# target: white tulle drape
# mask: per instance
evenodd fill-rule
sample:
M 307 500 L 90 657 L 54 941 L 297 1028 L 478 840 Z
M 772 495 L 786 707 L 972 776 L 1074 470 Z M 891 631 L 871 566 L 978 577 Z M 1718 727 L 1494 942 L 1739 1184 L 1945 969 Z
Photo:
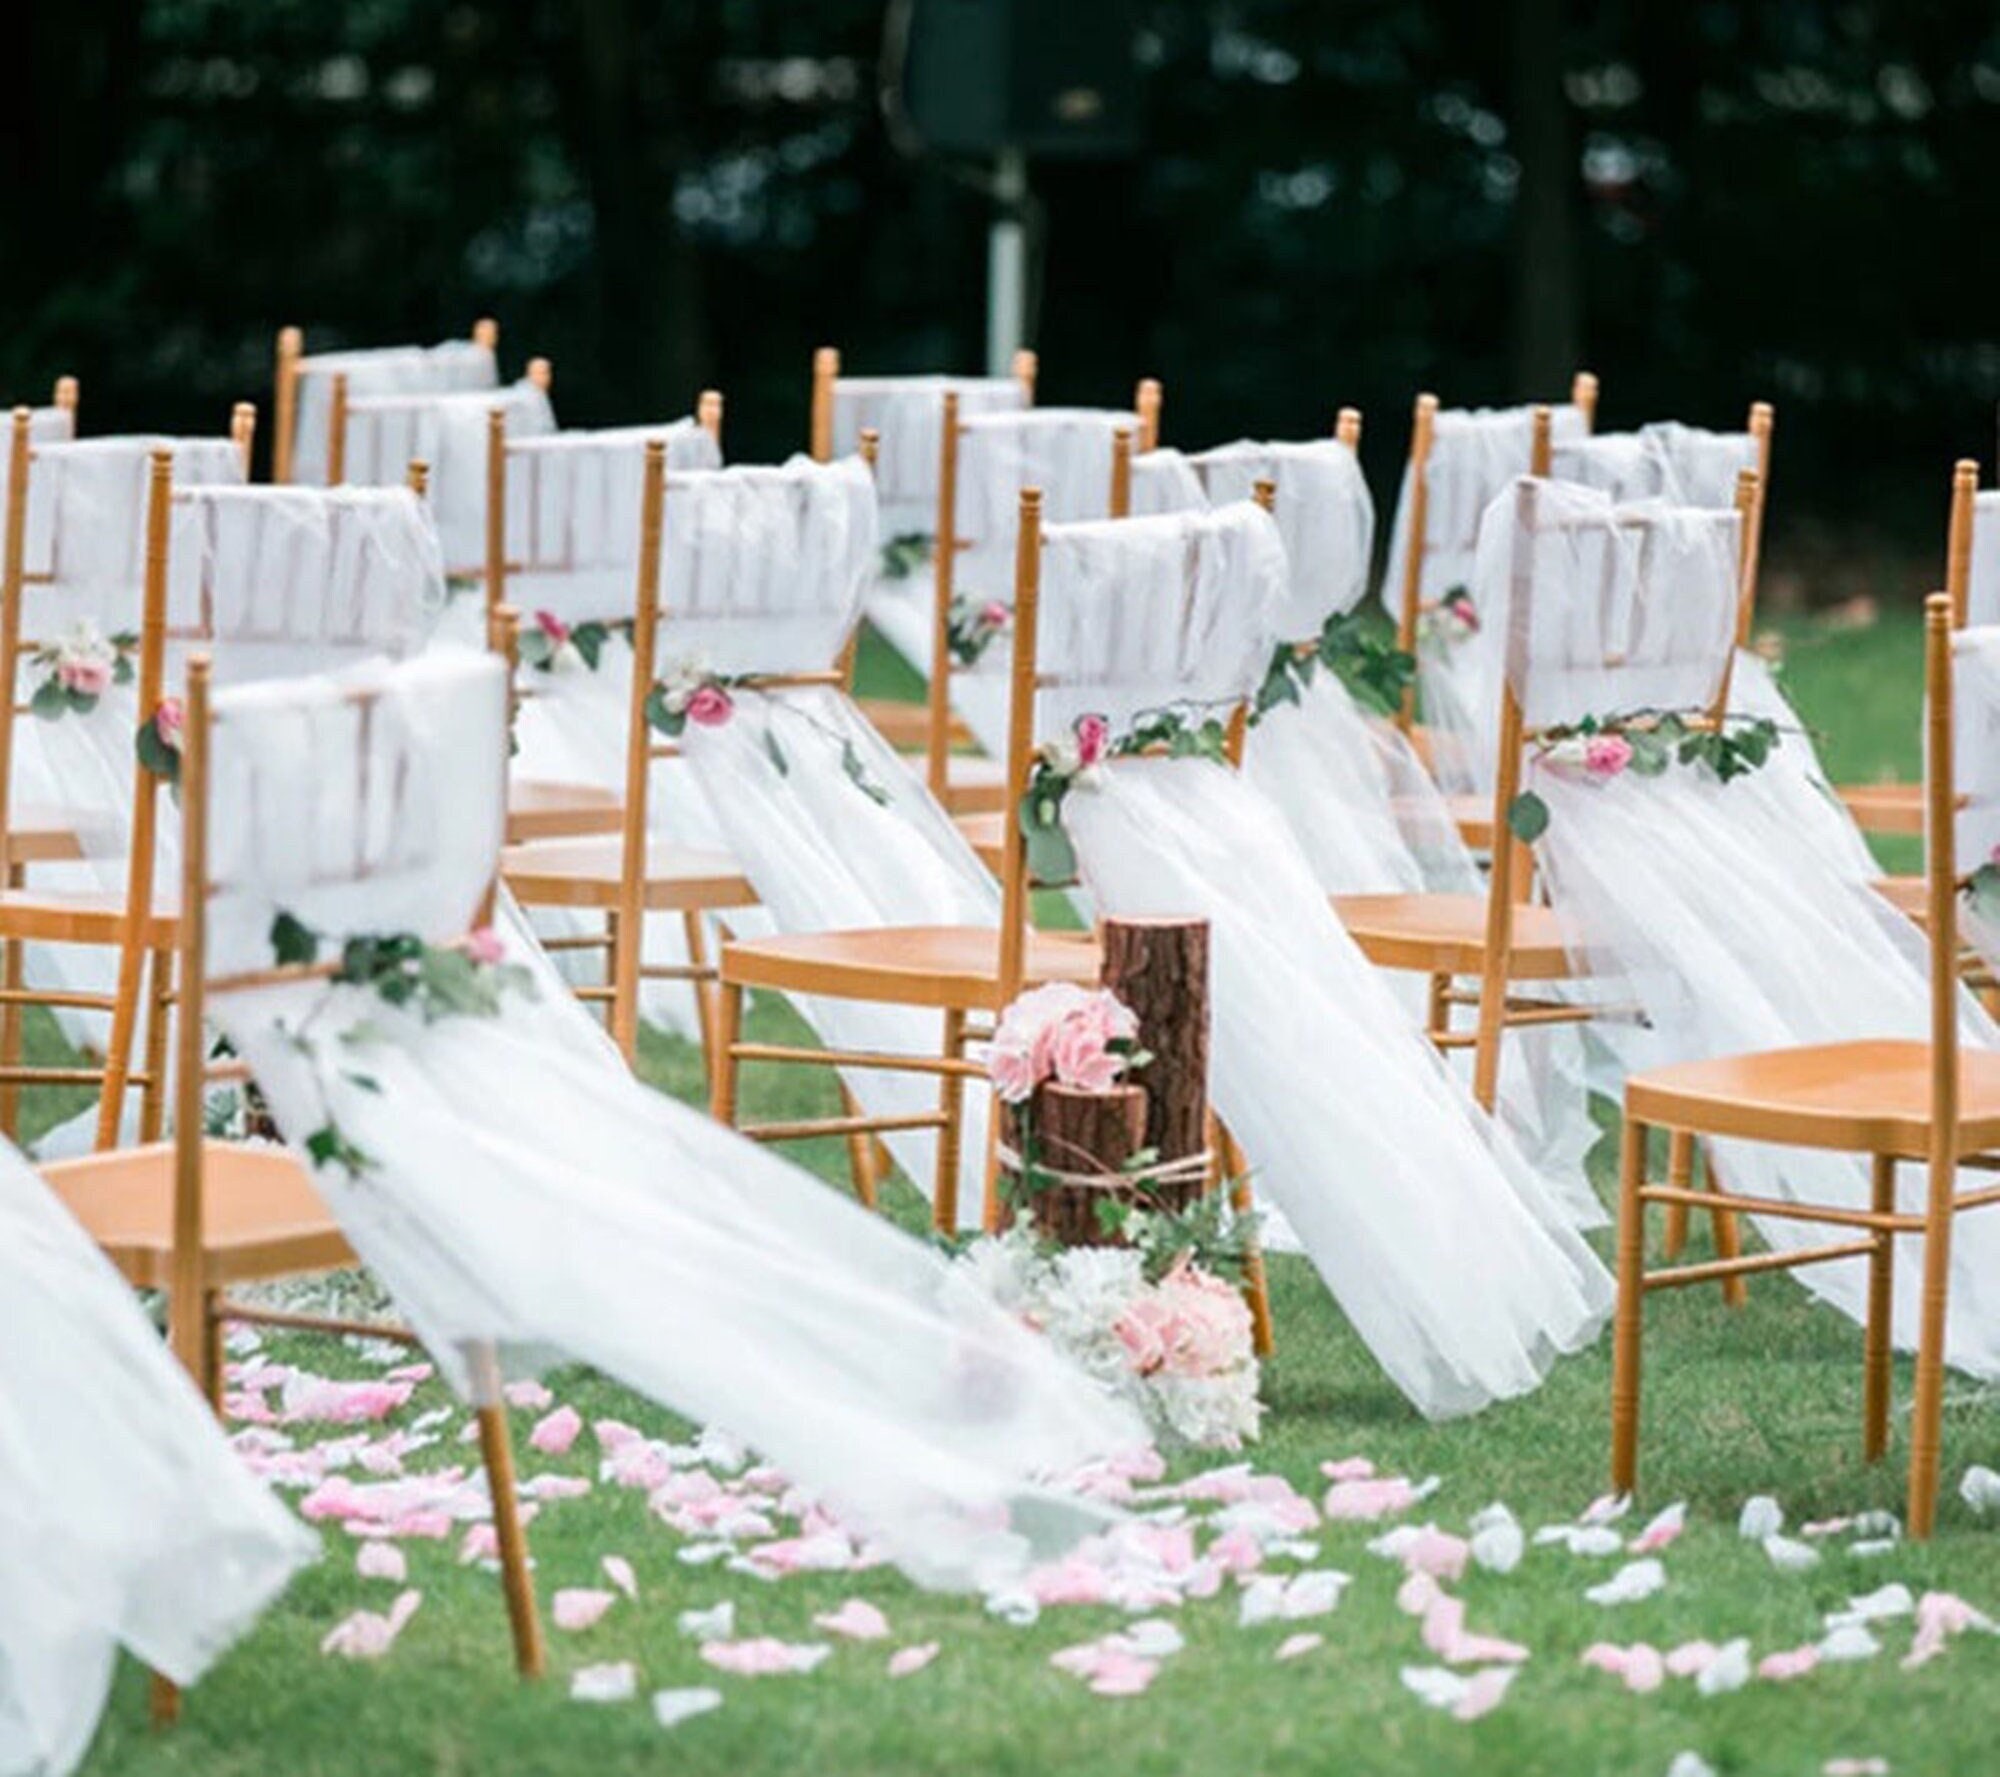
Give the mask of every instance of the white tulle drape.
M 636 1082 L 531 952 L 538 993 L 509 996 L 499 1018 L 406 1018 L 360 990 L 295 987 L 232 996 L 216 1009 L 294 1141 L 332 1111 L 346 1135 L 378 1162 L 357 1180 L 335 1165 L 316 1175 L 329 1204 L 460 1391 L 479 1399 L 482 1354 L 510 1376 L 561 1358 L 585 1362 L 688 1416 L 730 1427 L 927 1585 L 978 1585 L 1099 1525 L 1101 1513 L 1044 1485 L 1043 1477 L 1141 1439 L 1134 1419 L 1044 1343 L 986 1302 L 936 1255 L 782 1159 Z M 328 938 L 409 928 L 440 940 L 470 921 L 499 843 L 504 762 L 503 678 L 491 663 L 428 657 L 390 676 L 363 732 L 346 682 L 251 689 L 221 699 L 214 809 L 217 866 L 235 890 L 216 901 L 210 927 L 218 968 L 264 953 L 273 914 L 287 909 Z M 329 1041 L 365 1021 L 367 1069 L 380 1091 L 357 1090 L 346 1067 L 315 1078 L 292 1036 L 307 1019 Z
M 429 496 L 448 569 L 455 574 L 472 574 L 484 567 L 489 415 L 497 409 L 505 414 L 509 438 L 553 434 L 557 424 L 547 392 L 533 382 L 521 381 L 502 389 L 420 394 L 394 394 L 349 400 L 344 481 L 355 486 L 401 486 L 414 460 L 429 466 Z
M 1032 405 L 1031 389 L 1019 379 L 928 375 L 880 377 L 841 377 L 834 382 L 832 417 L 833 453 L 837 458 L 859 453 L 861 431 L 873 428 L 879 439 L 875 468 L 884 537 L 934 533 L 936 527 L 944 397 L 955 394 L 961 420 L 992 413 L 1024 411 Z
M 1967 601 L 1969 622 L 1982 625 L 2000 623 L 2000 490 L 1989 490 L 1975 494 L 1974 498 L 1972 540 Z
M 298 362 L 291 475 L 294 483 L 323 485 L 327 476 L 333 377 L 345 375 L 349 399 L 498 389 L 496 357 L 490 348 L 469 340 L 454 340 L 429 347 L 414 346 L 365 349 L 308 355 Z
M 1535 853 L 1582 968 L 1644 1011 L 1644 1028 L 1621 1028 L 1617 1047 L 1629 1066 L 1871 1037 L 1924 1038 L 1929 992 L 1922 939 L 1913 927 L 1868 889 L 1833 870 L 1799 836 L 1799 786 L 1773 765 L 1725 784 L 1702 766 L 1670 765 L 1661 775 L 1600 777 L 1540 759 L 1528 780 L 1551 814 Z M 1589 490 L 1532 483 L 1539 523 L 1530 593 L 1512 608 L 1508 672 L 1530 722 L 1558 723 L 1655 707 L 1699 710 L 1713 695 L 1729 657 L 1735 610 L 1735 520 L 1728 514 L 1653 507 L 1617 511 Z M 1717 1146 L 1717 1166 L 1732 1188 L 1754 1195 L 1866 1208 L 1870 1189 L 1865 1159 L 1725 1141 Z M 1951 1362 L 1983 1376 L 2000 1370 L 2000 1232 L 1973 1218 L 1954 1233 Z M 1797 1274 L 1810 1291 L 1859 1318 L 1866 1272 L 1844 1261 Z M 1897 1241 L 1897 1340 L 1912 1341 L 1921 1276 L 1922 1241 Z M 1773 1247 L 1793 1250 L 1837 1237 L 1820 1225 L 1759 1219 L 1758 1230 Z M 1962 1023 L 1967 1041 L 1992 1045 L 1994 1026 L 1967 996 Z M 1904 1208 L 1922 1208 L 1921 1168 L 1903 1168 L 1898 1190 Z
M 210 1409 L 165 1346 L 123 1281 L 13 1148 L 0 1144 L 0 1371 L 0 1729 L 0 1771 L 58 1777 L 80 1763 L 96 1728 L 120 1648 L 178 1683 L 192 1684 L 318 1552 L 318 1544 L 240 1463 Z
M 2000 627 L 1988 621 L 1957 631 L 1954 636 L 1954 787 L 1960 804 L 1954 833 L 1959 874 L 1967 876 L 1984 865 L 2000 865 Z M 2000 920 L 1986 914 L 1979 896 L 1962 896 L 1959 903 L 1963 939 L 1977 950 L 1992 970 L 2000 971 Z
M 1207 917 L 1213 933 L 1216 1104 L 1249 1156 L 1258 1190 L 1278 1207 L 1386 1372 L 1427 1415 L 1454 1415 L 1533 1387 L 1555 1355 L 1591 1339 L 1609 1301 L 1608 1278 L 1530 1169 L 1475 1107 L 1343 929 L 1280 810 L 1244 778 L 1205 761 L 1140 760 L 1099 769 L 1069 795 L 1064 812 L 1095 904 L 1112 914 Z M 1038 699 L 1038 730 L 1053 733 L 1085 710 L 1104 714 L 1121 729 L 1137 711 L 1180 699 L 1197 706 L 1240 695 L 1260 680 L 1286 600 L 1284 549 L 1277 524 L 1258 508 L 1240 503 L 1205 516 L 1052 527 L 1045 535 L 1039 665 L 1054 682 Z

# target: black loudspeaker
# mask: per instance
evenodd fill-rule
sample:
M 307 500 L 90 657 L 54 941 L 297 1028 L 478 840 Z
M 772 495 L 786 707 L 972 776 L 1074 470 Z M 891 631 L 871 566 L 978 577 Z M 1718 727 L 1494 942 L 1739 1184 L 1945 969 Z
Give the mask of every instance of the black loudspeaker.
M 940 152 L 987 155 L 1014 148 L 1039 157 L 1111 156 L 1136 152 L 1140 145 L 1140 78 L 1135 56 L 1137 0 L 899 0 L 903 35 L 901 101 L 907 118 L 926 146 Z

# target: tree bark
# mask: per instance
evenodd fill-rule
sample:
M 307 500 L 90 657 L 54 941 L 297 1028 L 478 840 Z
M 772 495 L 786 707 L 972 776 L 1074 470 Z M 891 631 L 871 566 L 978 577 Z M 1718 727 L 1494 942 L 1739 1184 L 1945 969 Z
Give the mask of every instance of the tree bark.
M 1050 1082 L 1037 1090 L 1032 1102 L 1038 1164 L 1056 1172 L 1105 1176 L 1104 1186 L 1057 1184 L 1033 1198 L 1033 1218 L 1042 1232 L 1066 1246 L 1113 1244 L 1119 1237 L 1099 1220 L 1096 1205 L 1103 1200 L 1128 1200 L 1131 1193 L 1118 1185 L 1118 1177 L 1146 1144 L 1147 1094 L 1135 1085 L 1120 1085 L 1098 1094 Z M 1002 1133 L 1011 1147 L 1021 1148 L 1021 1119 L 1014 1107 L 1007 1107 Z
M 1174 1160 L 1203 1151 L 1208 1143 L 1207 1089 L 1210 1042 L 1209 985 L 1210 936 L 1207 921 L 1184 919 L 1107 919 L 1102 922 L 1102 983 L 1133 1011 L 1139 1022 L 1139 1044 L 1153 1058 L 1132 1076 L 1145 1089 L 1147 1104 L 1145 1146 L 1156 1149 L 1160 1160 Z

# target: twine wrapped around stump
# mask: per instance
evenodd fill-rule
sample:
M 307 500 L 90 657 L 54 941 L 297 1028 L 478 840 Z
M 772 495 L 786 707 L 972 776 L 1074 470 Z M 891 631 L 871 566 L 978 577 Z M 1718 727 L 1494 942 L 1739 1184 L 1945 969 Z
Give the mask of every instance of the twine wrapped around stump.
M 1122 1246 L 1129 1243 L 1122 1231 L 1104 1226 L 1098 1207 L 1105 1202 L 1174 1215 L 1186 1209 L 1203 1193 L 1211 1167 L 1207 1151 L 1133 1165 L 1146 1146 L 1147 1094 L 1130 1083 L 1094 1093 L 1052 1083 L 1040 1087 L 1026 1106 L 1007 1108 L 999 1154 L 1001 1165 L 1019 1182 L 1025 1163 L 1019 1147 L 1023 1112 L 1031 1119 L 1036 1151 L 1034 1165 L 1040 1190 L 1017 1192 L 1015 1205 L 1002 1213 L 1004 1226 L 1024 1207 L 1041 1233 L 1065 1246 Z

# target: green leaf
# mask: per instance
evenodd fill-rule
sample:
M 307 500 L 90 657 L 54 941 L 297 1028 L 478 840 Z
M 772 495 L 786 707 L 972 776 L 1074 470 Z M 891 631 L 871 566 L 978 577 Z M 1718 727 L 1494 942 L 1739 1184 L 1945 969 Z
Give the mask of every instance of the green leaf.
M 280 966 L 309 965 L 317 961 L 320 941 L 318 935 L 288 911 L 281 911 L 273 920 L 269 936 L 275 959 Z
M 135 750 L 140 767 L 177 787 L 180 777 L 180 753 L 162 741 L 152 718 L 141 722 L 136 734 Z
M 348 1140 L 335 1123 L 331 1121 L 306 1136 L 305 1147 L 315 1166 L 323 1168 L 337 1165 L 346 1170 L 350 1177 L 357 1180 L 378 1164 L 371 1157 Z
M 663 684 L 656 683 L 649 692 L 645 702 L 644 711 L 647 724 L 670 739 L 678 739 L 687 727 L 685 711 L 675 711 L 669 707 L 666 689 Z
M 30 708 L 33 714 L 40 718 L 50 720 L 56 719 L 67 713 L 69 706 L 68 697 L 59 683 L 53 677 L 42 680 L 31 697 Z
M 554 648 L 550 638 L 544 631 L 537 627 L 521 631 L 517 640 L 517 650 L 520 660 L 530 668 L 546 671 L 550 669 L 553 660 Z
M 1509 831 L 1523 843 L 1532 844 L 1544 834 L 1549 824 L 1550 814 L 1546 803 L 1532 790 L 1516 796 L 1508 806 L 1506 818 Z
M 861 755 L 851 739 L 843 738 L 840 763 L 844 773 L 855 786 L 879 805 L 887 806 L 891 800 L 888 792 L 869 777 Z
M 1972 916 L 1988 923 L 2000 924 L 2000 865 L 1990 862 L 1978 866 L 1970 875 L 1966 885 L 1968 909 Z
M 609 632 L 604 624 L 592 621 L 577 625 L 571 630 L 570 641 L 587 666 L 594 671 L 598 668 L 604 647 L 609 638 Z
M 1072 883 L 1077 877 L 1077 863 L 1072 844 L 1060 821 L 1060 799 L 1046 794 L 1038 795 L 1031 791 L 1023 800 L 1017 812 L 1017 822 L 1023 839 L 1026 865 L 1029 875 L 1046 886 Z

